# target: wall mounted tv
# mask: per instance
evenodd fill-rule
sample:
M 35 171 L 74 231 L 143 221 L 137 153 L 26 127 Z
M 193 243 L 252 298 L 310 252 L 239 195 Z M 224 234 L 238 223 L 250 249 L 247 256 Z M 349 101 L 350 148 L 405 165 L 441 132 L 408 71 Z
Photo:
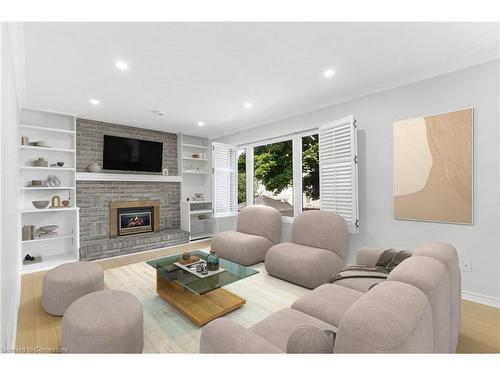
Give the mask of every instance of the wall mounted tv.
M 142 172 L 162 172 L 163 147 L 163 143 L 136 139 L 104 135 L 103 165 L 103 169 L 110 170 L 143 171 Z

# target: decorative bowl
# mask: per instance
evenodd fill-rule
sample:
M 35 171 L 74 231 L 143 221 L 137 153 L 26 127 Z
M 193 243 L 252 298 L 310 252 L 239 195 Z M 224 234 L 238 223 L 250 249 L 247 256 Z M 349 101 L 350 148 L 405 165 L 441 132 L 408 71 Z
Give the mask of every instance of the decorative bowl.
M 63 167 L 64 163 L 65 162 L 60 161 L 58 163 L 57 161 L 57 166 L 62 167 Z
M 58 228 L 58 225 L 48 225 L 40 227 L 39 228 L 40 230 L 45 233 L 49 233 L 52 232 Z
M 33 206 L 38 209 L 44 209 L 48 207 L 49 203 L 49 201 L 47 200 L 40 200 L 38 201 L 32 201 Z
M 197 159 L 200 157 L 199 154 L 195 154 L 197 153 L 193 154 L 192 153 L 192 158 Z

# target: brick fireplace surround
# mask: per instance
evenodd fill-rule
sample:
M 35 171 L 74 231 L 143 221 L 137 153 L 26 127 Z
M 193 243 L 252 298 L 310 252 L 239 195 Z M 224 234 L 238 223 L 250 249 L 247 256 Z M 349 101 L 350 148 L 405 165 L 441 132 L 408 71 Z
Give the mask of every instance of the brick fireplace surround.
M 180 229 L 180 183 L 149 182 L 85 181 L 77 181 L 76 188 L 76 202 L 80 210 L 80 259 L 86 261 L 100 259 L 170 246 L 188 242 L 189 238 L 188 233 Z M 77 171 L 84 172 L 90 163 L 96 162 L 102 167 L 103 134 L 157 141 L 163 141 L 163 168 L 167 167 L 172 175 L 177 174 L 177 138 L 176 134 L 155 131 L 89 120 L 77 119 Z M 141 201 L 159 201 L 159 230 L 154 232 L 111 238 L 110 206 L 112 202 L 123 201 Z

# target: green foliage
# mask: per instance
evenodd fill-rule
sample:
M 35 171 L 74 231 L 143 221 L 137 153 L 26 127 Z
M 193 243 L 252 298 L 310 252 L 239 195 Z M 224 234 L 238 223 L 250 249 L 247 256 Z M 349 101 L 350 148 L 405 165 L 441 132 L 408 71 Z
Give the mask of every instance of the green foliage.
M 238 159 L 238 203 L 241 203 L 246 202 L 246 153 L 241 153 Z
M 293 171 L 292 140 L 272 144 L 260 146 L 254 148 L 254 175 L 256 179 L 263 184 L 266 190 L 271 192 L 276 195 L 293 185 Z M 310 198 L 315 199 L 319 199 L 319 155 L 318 136 L 311 136 L 303 137 L 303 192 Z M 245 161 L 241 161 L 241 155 L 238 165 L 239 172 L 244 173 L 245 169 L 244 165 Z
M 254 148 L 254 177 L 263 184 L 267 190 L 276 195 L 292 185 L 293 177 L 292 140 L 260 146 Z
M 303 190 L 307 197 L 316 200 L 320 198 L 319 183 L 319 150 L 318 135 L 305 137 L 303 139 Z

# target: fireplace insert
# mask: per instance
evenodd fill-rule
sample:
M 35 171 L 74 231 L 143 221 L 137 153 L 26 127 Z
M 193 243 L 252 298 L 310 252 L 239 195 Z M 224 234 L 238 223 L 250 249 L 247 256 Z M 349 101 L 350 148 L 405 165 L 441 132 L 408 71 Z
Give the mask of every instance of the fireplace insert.
M 118 209 L 117 231 L 118 236 L 122 236 L 126 235 L 143 233 L 152 232 L 154 227 L 153 225 L 154 217 L 152 207 L 139 207 L 137 208 L 122 208 Z

